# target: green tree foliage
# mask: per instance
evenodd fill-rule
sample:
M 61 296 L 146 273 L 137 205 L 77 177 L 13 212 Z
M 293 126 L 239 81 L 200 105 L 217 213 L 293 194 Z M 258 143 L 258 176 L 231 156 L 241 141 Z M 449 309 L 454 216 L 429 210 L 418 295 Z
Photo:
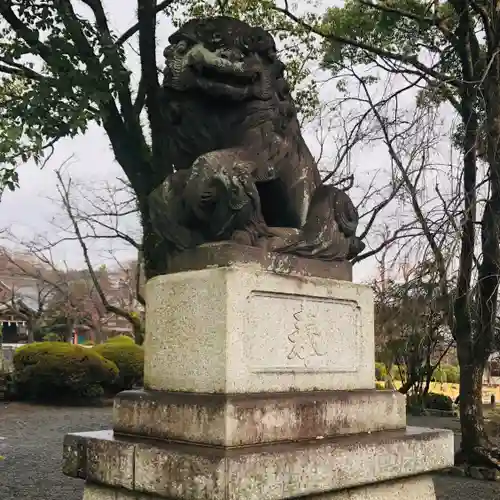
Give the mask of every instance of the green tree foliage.
M 324 40 L 323 66 L 339 76 L 346 66 L 360 65 L 369 66 L 372 70 L 364 75 L 368 85 L 377 83 L 381 73 L 407 74 L 415 83 L 414 87 L 418 106 L 438 106 L 446 102 L 460 113 L 460 101 L 461 83 L 463 76 L 459 50 L 457 50 L 457 31 L 459 27 L 459 16 L 451 1 L 431 5 L 424 0 L 386 0 L 375 2 L 359 0 L 347 0 L 342 7 L 331 7 L 327 12 L 317 30 L 325 33 L 335 33 L 334 39 Z M 453 138 L 456 145 L 462 149 L 465 129 L 462 122 L 458 120 L 454 124 Z M 479 100 L 474 105 L 484 123 L 484 102 Z M 486 51 L 484 44 L 476 47 L 478 59 L 484 59 Z M 345 89 L 345 81 L 340 79 L 338 89 Z
M 164 255 L 150 226 L 147 196 L 173 169 L 162 115 L 160 70 L 164 62 L 157 57 L 157 19 L 167 15 L 177 24 L 191 16 L 226 13 L 269 29 L 282 40 L 284 57 L 289 64 L 289 75 L 304 116 L 310 117 L 318 103 L 315 82 L 311 79 L 307 62 L 317 54 L 311 35 L 300 27 L 296 27 L 268 1 L 235 0 L 224 2 L 189 0 L 142 0 L 137 2 L 137 22 L 123 33 L 114 32 L 112 19 L 107 13 L 101 0 L 39 2 L 35 0 L 18 0 L 14 2 L 0 2 L 0 15 L 3 21 L 2 42 L 0 46 L 0 71 L 3 75 L 0 87 L 0 96 L 5 96 L 0 117 L 0 133 L 3 139 L 0 149 L 0 165 L 27 159 L 42 160 L 44 149 L 65 137 L 73 137 L 85 131 L 91 122 L 99 124 L 107 134 L 116 159 L 122 168 L 137 198 L 144 236 L 143 251 L 146 275 L 150 277 L 163 272 Z M 132 75 L 133 62 L 126 56 L 125 48 L 129 44 L 140 57 L 140 74 Z M 15 188 L 17 180 L 15 169 L 4 172 L 4 185 Z M 291 32 L 294 42 L 288 44 L 287 31 Z M 303 49 L 298 41 L 306 42 Z
M 0 47 L 0 71 L 3 75 L 0 87 L 0 165 L 5 165 L 0 171 L 0 184 L 14 190 L 18 180 L 14 165 L 29 160 L 42 161 L 44 150 L 64 137 L 73 137 L 85 131 L 92 120 L 102 125 L 110 138 L 116 156 L 129 178 L 135 176 L 123 158 L 126 137 L 132 141 L 142 162 L 151 164 L 157 125 L 154 114 L 149 111 L 149 120 L 153 119 L 151 140 L 144 131 L 139 117 L 150 97 L 150 108 L 158 104 L 157 82 L 143 82 L 151 73 L 151 64 L 157 65 L 162 66 L 153 53 L 156 48 L 155 17 L 168 15 L 176 26 L 191 17 L 226 14 L 271 29 L 283 44 L 283 55 L 289 64 L 289 76 L 304 115 L 311 116 L 318 104 L 316 84 L 310 77 L 310 69 L 306 63 L 319 53 L 310 34 L 273 9 L 273 2 L 252 0 L 233 0 L 225 2 L 195 0 L 152 2 L 138 2 L 138 23 L 124 33 L 115 33 L 112 28 L 113 22 L 106 13 L 100 0 L 81 2 L 89 7 L 83 10 L 75 1 L 40 2 L 33 0 L 21 0 L 14 2 L 1 2 L 0 14 L 5 22 Z M 143 88 L 133 87 L 130 62 L 126 57 L 124 47 L 128 42 L 136 44 L 138 38 L 142 64 Z M 153 176 L 155 182 L 168 172 L 168 165 Z M 121 133 L 125 136 L 120 141 L 117 135 Z M 150 166 L 146 174 L 156 169 Z M 144 95 L 147 90 L 154 95 Z

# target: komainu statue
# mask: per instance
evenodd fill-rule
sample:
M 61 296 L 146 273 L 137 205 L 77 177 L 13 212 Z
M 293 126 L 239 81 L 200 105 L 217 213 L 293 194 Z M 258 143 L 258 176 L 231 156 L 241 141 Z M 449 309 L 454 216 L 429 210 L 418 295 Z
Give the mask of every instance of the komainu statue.
M 154 230 L 176 251 L 182 251 L 207 242 L 228 241 L 323 260 L 345 260 L 354 258 L 365 246 L 355 234 L 358 222 L 357 210 L 345 192 L 329 185 L 322 185 L 317 166 L 302 136 L 295 107 L 285 76 L 285 66 L 278 58 L 274 40 L 265 30 L 228 17 L 190 20 L 169 38 L 170 45 L 164 51 L 166 65 L 162 90 L 168 141 L 175 169 L 151 194 L 149 200 L 151 219 Z

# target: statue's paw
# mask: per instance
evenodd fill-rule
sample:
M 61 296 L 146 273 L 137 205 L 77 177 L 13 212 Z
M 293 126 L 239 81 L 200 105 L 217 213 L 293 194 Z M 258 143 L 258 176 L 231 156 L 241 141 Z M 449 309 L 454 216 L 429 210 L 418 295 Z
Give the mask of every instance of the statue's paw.
M 260 238 L 258 242 L 258 246 L 270 252 L 278 252 L 282 249 L 300 240 L 301 236 L 301 231 L 294 228 L 281 228 L 271 227 L 269 230 L 270 236 Z
M 236 230 L 232 235 L 231 240 L 235 243 L 242 245 L 249 246 L 253 246 L 253 239 L 251 235 L 248 231 L 242 230 Z
M 271 235 L 280 238 L 284 240 L 294 240 L 299 237 L 301 233 L 300 229 L 284 227 L 268 227 L 268 230 Z
M 348 250 L 347 260 L 348 259 L 349 260 L 355 257 L 361 253 L 366 247 L 366 245 L 359 237 L 355 236 L 354 236 L 350 238 L 349 252 Z

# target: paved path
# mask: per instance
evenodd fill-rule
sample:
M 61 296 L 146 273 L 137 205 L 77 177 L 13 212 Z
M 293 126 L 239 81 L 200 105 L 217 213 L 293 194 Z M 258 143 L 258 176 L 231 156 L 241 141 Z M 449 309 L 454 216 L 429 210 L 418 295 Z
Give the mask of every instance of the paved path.
M 83 481 L 70 479 L 61 474 L 62 442 L 63 437 L 67 432 L 104 429 L 110 427 L 111 415 L 111 408 L 60 408 L 24 405 L 15 403 L 6 405 L 0 403 L 0 438 L 0 454 L 6 458 L 0 462 L 0 500 L 81 500 L 82 496 Z M 438 496 L 438 500 L 498 500 L 500 496 L 500 484 L 440 476 L 435 479 Z M 411 425 L 434 426 L 441 426 L 442 420 L 427 421 L 419 418 L 411 418 Z

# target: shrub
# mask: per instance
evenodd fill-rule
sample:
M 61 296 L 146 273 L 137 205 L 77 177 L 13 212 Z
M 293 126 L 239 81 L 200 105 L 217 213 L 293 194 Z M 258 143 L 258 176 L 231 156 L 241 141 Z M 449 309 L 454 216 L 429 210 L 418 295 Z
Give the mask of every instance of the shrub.
M 454 384 L 459 383 L 459 368 L 451 365 L 444 365 L 437 367 L 432 376 L 432 380 L 439 383 L 450 383 Z
M 375 384 L 375 388 L 378 390 L 384 390 L 386 388 L 385 383 L 385 382 L 380 381 L 376 381 Z
M 439 410 L 446 411 L 453 411 L 453 400 L 449 396 L 442 394 L 432 393 L 428 393 L 425 397 L 424 402 L 424 406 L 429 409 Z
M 50 333 L 48 333 L 43 336 L 42 339 L 45 342 L 61 342 L 62 340 L 61 336 L 59 334 L 52 332 Z
M 460 383 L 460 373 L 459 368 L 458 366 L 448 365 L 443 365 L 442 368 L 446 376 L 446 382 L 449 383 L 456 384 Z
M 68 400 L 72 398 L 90 398 L 102 395 L 104 386 L 112 383 L 118 375 L 118 368 L 113 362 L 104 358 L 92 349 L 87 349 L 81 346 L 60 342 L 41 342 L 26 345 L 17 349 L 14 358 L 14 375 L 17 393 L 18 397 L 23 399 L 46 400 Z
M 404 367 L 396 365 L 393 365 L 391 369 L 391 378 L 394 380 L 401 381 L 401 374 L 402 372 L 404 378 L 405 374 L 405 370 Z
M 380 363 L 378 362 L 376 363 L 375 364 L 375 380 L 378 381 L 385 381 L 388 375 L 387 369 L 384 363 Z
M 432 375 L 432 381 L 440 383 L 446 383 L 447 381 L 447 375 L 443 367 L 437 367 L 434 371 Z
M 17 389 L 13 372 L 5 374 L 4 385 L 5 385 L 4 390 L 5 390 L 4 397 L 5 401 L 13 401 L 18 399 Z
M 124 343 L 135 344 L 135 343 L 134 339 L 129 336 L 125 335 L 117 335 L 106 340 L 106 343 Z
M 92 350 L 103 356 L 105 358 L 115 363 L 119 370 L 119 377 L 109 386 L 109 390 L 118 391 L 130 389 L 135 385 L 142 384 L 144 364 L 144 353 L 143 348 L 137 345 L 128 337 L 131 341 L 125 340 L 119 340 L 115 337 L 102 344 L 95 346 Z

